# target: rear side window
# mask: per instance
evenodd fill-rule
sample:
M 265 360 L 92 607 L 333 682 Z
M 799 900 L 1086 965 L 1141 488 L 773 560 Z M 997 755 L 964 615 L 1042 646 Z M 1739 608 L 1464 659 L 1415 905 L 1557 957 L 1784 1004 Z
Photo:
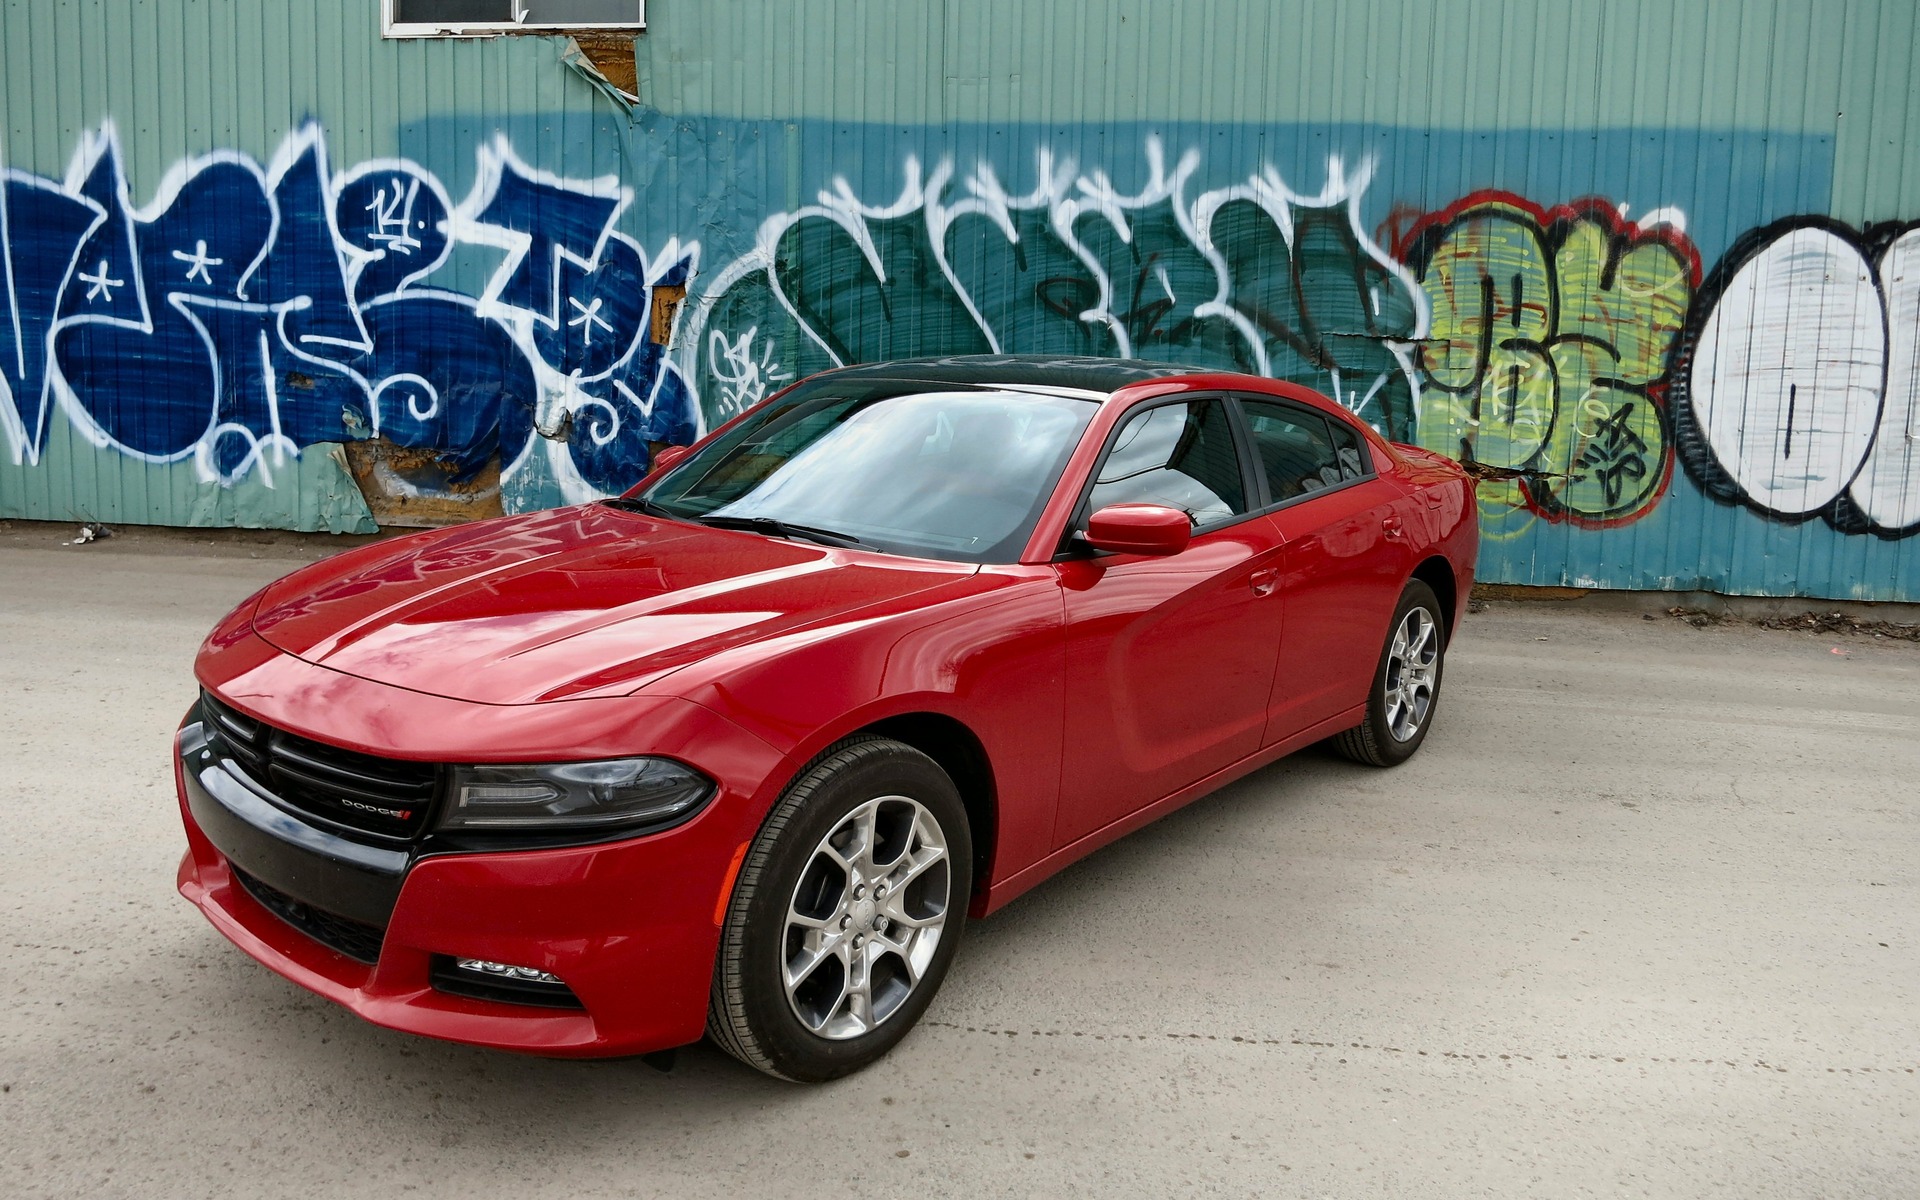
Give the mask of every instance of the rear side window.
M 1366 465 L 1367 458 L 1360 435 L 1345 423 L 1329 419 L 1328 424 L 1332 432 L 1343 480 L 1359 478 L 1369 473 Z
M 1301 407 L 1243 398 L 1242 407 L 1273 503 L 1282 503 L 1367 475 L 1363 444 L 1356 430 Z
M 1089 498 L 1090 511 L 1115 503 L 1153 503 L 1185 510 L 1196 527 L 1214 524 L 1248 511 L 1239 458 L 1224 401 L 1211 399 L 1158 405 L 1130 416 L 1120 429 L 1098 473 Z

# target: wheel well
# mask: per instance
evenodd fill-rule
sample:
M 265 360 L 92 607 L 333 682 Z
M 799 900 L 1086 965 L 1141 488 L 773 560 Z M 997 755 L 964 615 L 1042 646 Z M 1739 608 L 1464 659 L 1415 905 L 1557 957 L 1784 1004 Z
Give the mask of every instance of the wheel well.
M 969 728 L 954 718 L 934 713 L 915 713 L 888 718 L 858 731 L 882 735 L 906 744 L 928 755 L 948 774 L 959 791 L 968 816 L 973 847 L 973 887 L 976 894 L 986 886 L 997 832 L 994 818 L 996 797 L 991 765 L 983 746 Z
M 1414 569 L 1412 577 L 1426 583 L 1434 592 L 1441 605 L 1443 626 L 1450 641 L 1456 611 L 1457 585 L 1452 568 L 1443 557 L 1436 555 L 1425 560 Z

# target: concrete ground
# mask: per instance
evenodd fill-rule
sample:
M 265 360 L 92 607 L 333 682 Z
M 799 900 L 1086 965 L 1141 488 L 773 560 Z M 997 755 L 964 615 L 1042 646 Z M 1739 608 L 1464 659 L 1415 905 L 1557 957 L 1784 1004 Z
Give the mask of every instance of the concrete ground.
M 876 1069 L 823 1088 L 781 1085 L 698 1046 L 667 1076 L 637 1062 L 550 1062 L 433 1043 L 375 1029 L 264 971 L 227 944 L 172 890 L 181 845 L 167 761 L 170 733 L 190 699 L 192 651 L 218 614 L 313 549 L 301 539 L 119 539 L 81 548 L 21 535 L 0 544 L 0 727 L 10 739 L 0 856 L 0 1192 L 10 1196 L 286 1195 L 723 1196 L 867 1194 L 1060 1195 L 1914 1197 L 1920 1183 L 1920 645 L 1508 602 L 1473 617 L 1455 644 L 1441 717 L 1419 757 L 1387 773 L 1307 752 L 1226 789 L 1083 862 L 971 931 L 952 976 L 920 1029 Z

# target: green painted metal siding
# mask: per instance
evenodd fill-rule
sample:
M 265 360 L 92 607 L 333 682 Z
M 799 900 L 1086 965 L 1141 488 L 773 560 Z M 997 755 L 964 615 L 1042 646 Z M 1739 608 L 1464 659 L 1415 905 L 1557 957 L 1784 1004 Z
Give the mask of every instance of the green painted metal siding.
M 668 114 L 895 124 L 1170 121 L 1357 124 L 1483 130 L 1510 128 L 1704 128 L 1828 134 L 1836 141 L 1829 213 L 1855 223 L 1908 216 L 1920 207 L 1920 156 L 1910 152 L 1909 130 L 1920 130 L 1920 91 L 1909 85 L 1920 40 L 1920 8 L 1900 0 L 1728 0 L 1681 5 L 1645 0 L 1561 6 L 1516 0 L 1344 0 L 1338 3 L 1045 3 L 1022 0 L 742 0 L 720 5 L 657 0 L 636 49 L 642 101 Z M 182 155 L 223 147 L 265 158 L 303 117 L 323 117 L 338 162 L 392 155 L 405 123 L 448 111 L 486 118 L 589 112 L 606 103 L 558 65 L 554 38 L 385 41 L 374 0 L 8 0 L 0 6 L 7 164 L 57 178 L 81 134 L 107 116 L 121 121 L 136 196 Z M 611 147 L 581 171 L 619 163 Z
M 915 3 L 775 2 L 679 8 L 659 3 L 638 49 L 643 100 L 669 112 L 897 123 L 1181 121 L 1390 125 L 1439 129 L 1698 128 L 1827 134 L 1836 143 L 1830 213 L 1856 223 L 1911 215 L 1920 199 L 1920 156 L 1907 151 L 1909 129 L 1920 129 L 1920 94 L 1910 83 L 1920 37 L 1920 7 L 1854 0 L 1616 0 L 1580 5 L 1503 0 L 1349 0 L 1340 3 L 988 2 Z

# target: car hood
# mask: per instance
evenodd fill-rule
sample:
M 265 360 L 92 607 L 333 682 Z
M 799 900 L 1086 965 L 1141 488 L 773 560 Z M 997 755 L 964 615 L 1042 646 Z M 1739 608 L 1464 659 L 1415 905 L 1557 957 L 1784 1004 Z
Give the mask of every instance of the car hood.
M 263 592 L 253 617 L 254 632 L 281 651 L 334 670 L 423 693 L 489 704 L 514 704 L 629 693 L 703 657 L 749 642 L 919 607 L 911 598 L 970 577 L 978 568 L 849 551 L 647 517 L 597 504 L 469 525 L 358 551 L 298 571 Z

